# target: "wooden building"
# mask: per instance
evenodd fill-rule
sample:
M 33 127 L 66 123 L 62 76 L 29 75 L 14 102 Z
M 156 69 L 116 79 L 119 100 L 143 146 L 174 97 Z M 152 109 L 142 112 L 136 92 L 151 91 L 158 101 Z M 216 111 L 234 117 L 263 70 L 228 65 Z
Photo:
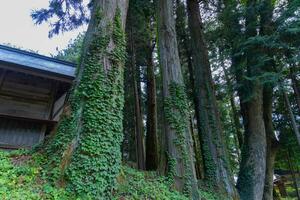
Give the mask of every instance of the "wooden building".
M 47 133 L 49 133 L 59 119 L 67 95 L 75 75 L 75 67 L 73 63 L 62 61 L 52 58 L 29 52 L 24 51 L 9 47 L 0 45 L 0 148 L 12 149 L 19 148 L 29 148 L 42 141 Z

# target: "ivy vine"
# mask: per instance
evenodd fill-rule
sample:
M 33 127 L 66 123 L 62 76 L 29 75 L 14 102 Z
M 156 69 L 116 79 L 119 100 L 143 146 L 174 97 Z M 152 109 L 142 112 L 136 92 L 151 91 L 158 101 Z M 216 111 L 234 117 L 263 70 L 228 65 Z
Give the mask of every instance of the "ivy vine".
M 122 27 L 121 20 L 120 10 L 118 10 L 112 23 L 105 32 L 99 28 L 95 31 L 84 58 L 82 76 L 79 84 L 72 89 L 68 105 L 56 132 L 53 139 L 49 141 L 45 149 L 46 153 L 49 157 L 49 162 L 45 163 L 45 168 L 47 168 L 48 177 L 52 177 L 53 183 L 58 181 L 67 183 L 67 189 L 74 191 L 79 197 L 95 199 L 110 199 L 116 181 L 116 177 L 119 173 L 121 161 L 121 157 L 120 146 L 123 138 L 122 131 L 122 111 L 124 103 L 123 80 L 123 68 L 126 57 L 126 46 L 125 35 Z M 105 69 L 103 61 L 109 62 L 110 69 Z M 107 47 L 113 44 L 113 49 Z
M 176 134 L 176 138 L 173 142 L 178 149 L 181 155 L 180 154 L 184 167 L 184 173 L 183 178 L 176 172 L 176 165 L 177 159 L 173 157 L 169 153 L 168 157 L 169 167 L 169 172 L 168 176 L 169 180 L 173 180 L 174 176 L 178 176 L 183 179 L 184 183 L 183 192 L 186 196 L 191 196 L 192 190 L 192 175 L 190 159 L 188 154 L 189 150 L 188 149 L 189 147 L 187 143 L 187 134 L 189 134 L 187 129 L 188 115 L 188 103 L 186 95 L 184 86 L 177 83 L 173 82 L 169 84 L 169 91 L 170 95 L 166 98 L 164 102 L 165 108 L 165 116 L 171 128 L 171 129 L 175 130 Z

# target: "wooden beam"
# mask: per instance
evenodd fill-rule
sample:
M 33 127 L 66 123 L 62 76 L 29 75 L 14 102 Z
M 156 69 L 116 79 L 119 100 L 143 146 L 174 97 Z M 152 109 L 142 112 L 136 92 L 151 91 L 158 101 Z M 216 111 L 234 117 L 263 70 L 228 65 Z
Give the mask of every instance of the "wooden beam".
M 25 68 L 22 68 L 10 63 L 2 63 L 0 60 L 0 68 L 9 70 L 14 71 L 20 72 L 37 76 L 47 78 L 54 80 L 55 80 L 68 83 L 72 83 L 74 78 L 73 77 L 61 76 L 57 75 L 53 73 L 41 71 L 35 71 L 29 70 Z
M 14 119 L 19 120 L 29 121 L 33 122 L 46 124 L 48 125 L 52 125 L 52 126 L 56 124 L 58 122 L 51 120 L 39 119 L 35 118 L 23 117 L 13 115 L 9 115 L 0 113 L 0 118 Z

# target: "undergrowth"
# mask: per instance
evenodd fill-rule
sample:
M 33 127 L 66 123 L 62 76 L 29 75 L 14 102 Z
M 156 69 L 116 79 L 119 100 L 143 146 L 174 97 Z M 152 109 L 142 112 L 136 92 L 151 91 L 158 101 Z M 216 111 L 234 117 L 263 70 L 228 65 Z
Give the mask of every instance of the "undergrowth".
M 40 164 L 45 161 L 46 158 L 40 154 L 23 151 L 16 151 L 8 152 L 0 151 L 0 199 L 3 200 L 81 200 L 70 191 L 61 186 L 53 185 L 48 181 L 49 177 L 45 177 Z M 187 198 L 167 185 L 165 178 L 157 176 L 155 172 L 141 172 L 126 166 L 123 166 L 117 180 L 117 188 L 113 193 L 112 198 L 115 200 L 172 200 L 187 200 Z M 202 199 L 210 200 L 217 199 L 210 192 L 199 191 Z
M 62 188 L 52 186 L 42 179 L 41 174 L 41 168 L 39 167 L 39 163 L 42 158 L 39 154 L 30 155 L 25 152 L 19 151 L 9 152 L 11 153 L 0 151 L 0 200 L 34 200 L 47 199 L 60 200 L 77 199 Z

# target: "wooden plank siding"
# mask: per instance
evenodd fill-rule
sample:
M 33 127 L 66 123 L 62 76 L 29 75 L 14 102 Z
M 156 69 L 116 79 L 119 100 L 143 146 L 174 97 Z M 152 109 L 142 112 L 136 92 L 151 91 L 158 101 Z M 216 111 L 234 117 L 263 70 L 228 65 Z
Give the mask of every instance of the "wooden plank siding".
M 49 133 L 57 122 L 63 110 L 64 103 L 68 92 L 75 77 L 75 64 L 59 60 L 34 53 L 0 45 L 0 148 L 29 148 L 43 140 L 45 136 L 45 133 Z
M 50 98 L 53 81 L 34 76 L 11 71 L 7 71 L 0 89 L 0 114 L 14 115 L 20 117 L 24 117 L 42 119 L 49 119 L 50 103 Z
M 28 148 L 40 142 L 44 139 L 46 130 L 53 127 L 54 123 L 58 121 L 67 93 L 63 91 L 67 88 L 59 86 L 63 84 L 55 80 L 48 79 L 43 77 L 39 77 L 31 75 L 0 68 L 0 148 Z M 61 88 L 62 91 L 57 91 Z
M 13 149 L 14 148 L 27 148 L 31 147 L 36 144 L 40 141 L 44 125 L 26 121 L 20 120 L 12 120 L 4 118 L 0 118 L 0 147 L 5 148 Z

